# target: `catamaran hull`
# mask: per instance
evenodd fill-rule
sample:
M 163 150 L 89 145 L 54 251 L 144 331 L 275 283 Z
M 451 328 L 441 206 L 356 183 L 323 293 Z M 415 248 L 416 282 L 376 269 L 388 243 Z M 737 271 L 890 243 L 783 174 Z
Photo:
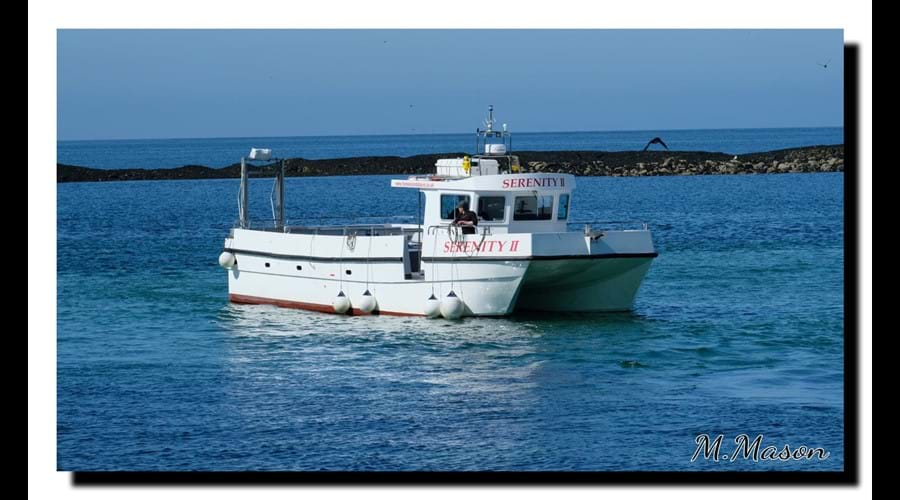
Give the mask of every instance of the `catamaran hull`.
M 528 311 L 606 312 L 625 311 L 633 308 L 634 300 L 643 279 L 650 267 L 653 257 L 647 256 L 626 256 L 628 257 L 532 260 L 525 276 L 516 305 L 516 311 Z
M 469 236 L 454 240 L 445 234 L 428 235 L 420 246 L 423 255 L 420 262 L 411 256 L 408 235 L 341 235 L 284 233 L 236 229 L 226 242 L 223 263 L 228 265 L 229 299 L 235 303 L 264 304 L 325 312 L 345 311 L 334 304 L 341 292 L 349 301 L 348 314 L 427 315 L 427 301 L 432 295 L 441 302 L 450 295 L 458 297 L 462 305 L 461 316 L 505 316 L 517 311 L 622 311 L 631 309 L 640 284 L 656 255 L 648 231 L 610 231 L 599 237 L 587 237 L 579 233 L 519 234 L 500 234 L 489 236 Z
M 377 306 L 370 314 L 425 316 L 425 302 L 432 294 L 440 300 L 452 291 L 464 302 L 464 316 L 502 316 L 521 311 L 607 312 L 631 310 L 640 285 L 652 262 L 652 257 L 543 260 L 517 260 L 498 262 L 470 262 L 462 272 L 447 263 L 435 266 L 436 275 L 441 270 L 448 279 L 434 282 L 371 282 L 291 276 L 234 269 L 229 273 L 229 298 L 231 302 L 243 304 L 264 304 L 331 313 L 335 312 L 333 301 L 342 290 L 352 304 L 348 314 L 367 314 L 359 306 L 367 289 L 375 297 Z M 294 262 L 282 262 L 280 267 L 289 267 Z M 248 261 L 249 256 L 238 256 L 239 260 Z M 268 259 L 271 267 L 276 264 L 275 259 Z M 324 269 L 326 275 L 335 274 L 328 269 Z M 455 280 L 449 280 L 452 270 Z

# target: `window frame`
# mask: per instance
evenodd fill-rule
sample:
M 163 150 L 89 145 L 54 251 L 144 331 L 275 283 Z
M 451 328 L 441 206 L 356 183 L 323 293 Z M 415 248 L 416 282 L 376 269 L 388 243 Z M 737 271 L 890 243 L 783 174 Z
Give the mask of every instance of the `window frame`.
M 553 221 L 554 207 L 556 195 L 548 194 L 543 195 L 539 194 L 526 194 L 524 195 L 516 195 L 513 200 L 513 209 L 512 211 L 513 221 L 520 222 Z M 534 218 L 518 219 L 515 207 L 518 202 L 519 198 L 532 198 L 532 197 L 536 199 Z M 545 218 L 540 217 L 541 210 L 539 209 L 543 206 L 545 207 L 548 205 L 541 205 L 541 198 L 550 198 L 550 209 L 549 216 Z
M 472 205 L 471 201 L 472 199 L 472 193 L 450 192 L 440 192 L 438 200 L 438 204 L 439 216 L 441 221 L 452 221 L 456 219 L 452 217 L 448 219 L 444 218 L 443 209 L 443 200 L 444 196 L 453 196 L 466 198 L 469 204 L 470 210 Z M 460 201 L 458 200 L 454 205 L 453 212 L 455 213 L 457 207 Z
M 487 220 L 482 218 L 477 209 L 475 214 L 478 216 L 478 220 L 479 224 L 505 224 L 507 220 L 506 202 L 509 198 L 504 194 L 493 194 L 491 195 L 479 195 L 477 200 L 478 206 L 475 208 L 480 208 L 480 204 L 483 198 L 503 198 L 503 217 L 500 219 Z
M 557 196 L 558 199 L 557 203 L 558 203 L 556 215 L 556 220 L 559 221 L 568 220 L 569 210 L 570 203 L 571 197 L 569 193 L 562 193 Z M 562 198 L 564 197 L 566 198 L 565 211 L 565 217 L 559 217 L 559 209 L 562 208 Z

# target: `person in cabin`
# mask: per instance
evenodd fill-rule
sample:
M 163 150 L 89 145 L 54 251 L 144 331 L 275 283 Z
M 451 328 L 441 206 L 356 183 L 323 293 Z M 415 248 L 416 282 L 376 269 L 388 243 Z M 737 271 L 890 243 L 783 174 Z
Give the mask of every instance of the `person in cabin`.
M 462 234 L 476 234 L 476 227 L 478 223 L 478 218 L 474 211 L 469 210 L 469 206 L 468 202 L 464 201 L 459 203 L 454 219 L 453 224 L 462 228 Z

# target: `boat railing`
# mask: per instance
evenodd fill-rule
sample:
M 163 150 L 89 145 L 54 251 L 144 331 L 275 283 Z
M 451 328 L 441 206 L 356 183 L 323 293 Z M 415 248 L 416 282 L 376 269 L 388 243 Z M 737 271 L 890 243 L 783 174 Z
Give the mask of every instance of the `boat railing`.
M 332 235 L 335 236 L 393 236 L 407 234 L 414 234 L 422 231 L 417 228 L 407 228 L 394 226 L 380 225 L 356 225 L 334 226 L 294 226 L 286 225 L 284 232 L 294 234 Z
M 294 234 L 303 234 L 337 236 L 385 236 L 408 235 L 414 238 L 423 231 L 418 226 L 407 227 L 385 224 L 362 224 L 340 225 L 314 226 L 292 225 L 290 220 L 286 220 L 284 225 L 281 229 L 270 219 L 246 221 L 246 229 L 258 231 L 279 232 Z
M 646 222 L 633 220 L 629 221 L 613 220 L 615 221 L 572 221 L 567 223 L 568 227 L 575 230 L 579 228 L 583 228 L 585 232 L 590 232 L 592 228 L 617 229 L 634 229 L 639 228 L 643 230 L 648 230 L 648 225 Z
M 439 224 L 433 225 L 427 227 L 426 234 L 431 235 L 437 234 L 438 231 L 450 231 L 450 227 L 455 227 L 451 224 Z M 480 230 L 480 234 L 484 235 L 488 235 L 492 234 L 490 226 L 476 226 L 476 231 Z

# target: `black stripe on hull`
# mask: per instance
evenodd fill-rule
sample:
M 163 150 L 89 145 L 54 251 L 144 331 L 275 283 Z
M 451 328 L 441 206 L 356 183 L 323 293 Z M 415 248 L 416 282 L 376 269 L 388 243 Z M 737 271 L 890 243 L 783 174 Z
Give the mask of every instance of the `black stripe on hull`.
M 520 261 L 543 260 L 568 260 L 601 259 L 655 258 L 659 255 L 655 252 L 647 253 L 623 253 L 601 254 L 555 255 L 520 256 L 467 256 L 463 253 L 459 256 L 422 257 L 422 262 L 445 262 L 484 261 Z M 393 262 L 398 263 L 404 260 L 400 257 L 373 257 L 369 258 L 351 257 L 326 257 L 280 254 L 258 251 L 227 248 L 223 251 L 239 254 L 293 260 L 316 262 L 339 262 L 360 263 Z
M 369 258 L 361 257 L 325 257 L 281 254 L 250 250 L 245 250 L 233 248 L 226 248 L 222 251 L 243 255 L 247 255 L 280 259 L 316 262 L 330 262 L 363 263 L 390 262 L 403 263 L 402 257 L 373 257 Z
M 625 253 L 603 254 L 577 255 L 529 256 L 511 256 L 507 257 L 499 256 L 476 256 L 470 257 L 465 255 L 456 257 L 423 257 L 423 262 L 445 262 L 492 261 L 520 261 L 543 260 L 574 260 L 597 259 L 619 259 L 642 258 L 656 258 L 658 253 L 653 252 L 649 253 Z

